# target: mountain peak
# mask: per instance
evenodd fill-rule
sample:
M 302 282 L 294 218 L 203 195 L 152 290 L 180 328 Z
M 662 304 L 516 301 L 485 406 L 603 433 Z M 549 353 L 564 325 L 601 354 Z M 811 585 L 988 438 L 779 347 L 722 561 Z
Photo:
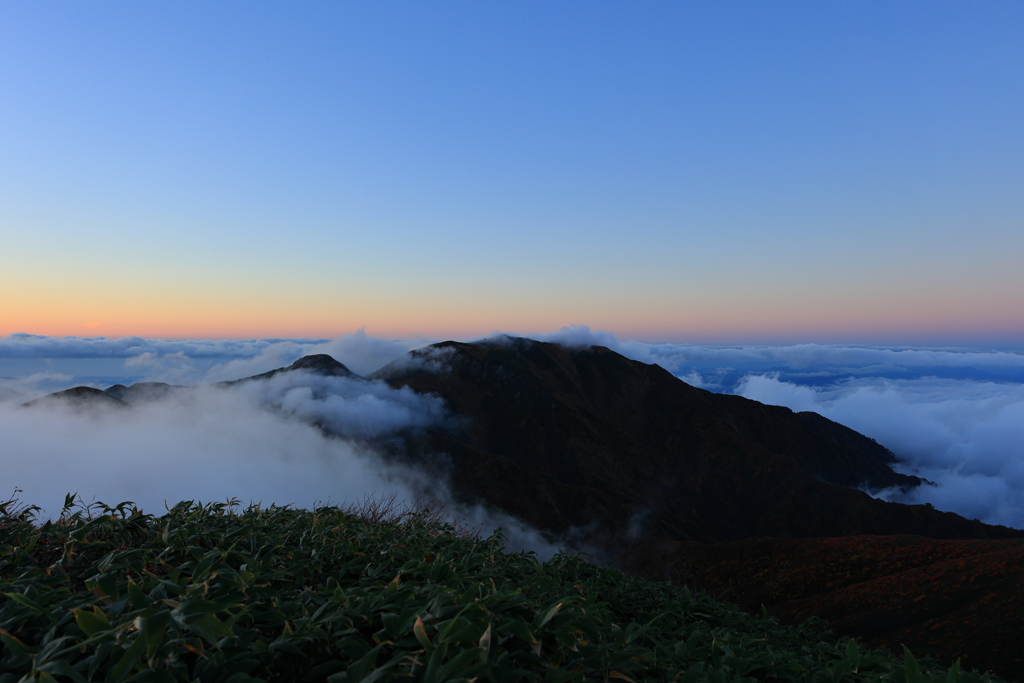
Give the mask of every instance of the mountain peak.
M 303 371 L 324 376 L 331 376 L 358 379 L 364 379 L 359 375 L 352 372 L 346 366 L 327 354 L 313 354 L 301 358 L 290 365 L 253 376 L 231 381 L 219 382 L 218 385 L 229 386 L 242 382 L 269 379 L 281 373 Z
M 442 397 L 457 419 L 449 426 L 427 429 L 428 440 L 409 441 L 410 457 L 437 451 L 450 457 L 452 485 L 458 492 L 516 514 L 537 527 L 557 534 L 595 524 L 594 540 L 635 533 L 680 542 L 719 542 L 759 536 L 795 537 L 898 533 L 953 538 L 1024 536 L 1022 531 L 984 525 L 921 506 L 903 506 L 878 500 L 857 489 L 912 488 L 925 480 L 894 471 L 895 455 L 872 439 L 823 417 L 690 386 L 661 367 L 632 360 L 602 346 L 572 347 L 520 338 L 500 337 L 473 343 L 443 342 L 420 350 L 374 374 L 394 387 Z
M 317 374 L 332 376 L 355 377 L 359 377 L 343 364 L 327 354 L 315 354 L 302 357 L 290 365 L 286 370 L 303 370 L 313 372 Z

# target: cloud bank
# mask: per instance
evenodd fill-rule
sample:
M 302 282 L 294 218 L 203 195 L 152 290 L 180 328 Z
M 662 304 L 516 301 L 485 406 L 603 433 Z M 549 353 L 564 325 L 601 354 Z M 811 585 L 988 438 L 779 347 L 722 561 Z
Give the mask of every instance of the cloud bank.
M 893 450 L 903 464 L 896 469 L 932 480 L 937 486 L 922 486 L 905 495 L 897 491 L 882 492 L 881 497 L 899 502 L 932 504 L 937 508 L 989 523 L 1024 528 L 1024 385 L 963 380 L 948 380 L 931 377 L 911 380 L 865 379 L 840 381 L 826 388 L 801 386 L 772 375 L 749 375 L 740 383 L 738 394 L 767 403 L 816 412 L 872 437 Z
M 382 458 L 372 444 L 383 437 L 439 423 L 447 417 L 447 409 L 439 397 L 392 389 L 388 384 L 294 372 L 226 387 L 208 386 L 187 388 L 135 403 L 128 409 L 53 403 L 26 408 L 9 403 L 0 406 L 0 432 L 5 446 L 0 454 L 0 481 L 6 489 L 0 495 L 17 494 L 23 502 L 40 506 L 50 515 L 58 513 L 66 493 L 77 493 L 85 500 L 113 504 L 130 500 L 156 515 L 180 500 L 263 502 L 310 507 L 317 503 L 340 504 L 359 502 L 366 496 L 394 496 L 408 506 L 426 497 L 447 504 L 449 512 L 486 533 L 504 526 L 512 549 L 529 548 L 549 557 L 557 550 L 542 535 L 511 516 L 453 502 L 444 472 L 424 470 Z
M 15 333 L 0 338 L 0 387 L 27 394 L 29 398 L 81 384 L 103 388 L 118 383 L 153 381 L 187 385 L 240 379 L 285 366 L 306 355 L 327 353 L 359 375 L 366 375 L 428 343 L 423 340 L 395 340 L 373 337 L 360 330 L 331 340 L 292 339 L 242 340 L 149 340 L 137 337 L 112 338 L 50 337 Z M 0 402 L 8 392 L 0 391 Z

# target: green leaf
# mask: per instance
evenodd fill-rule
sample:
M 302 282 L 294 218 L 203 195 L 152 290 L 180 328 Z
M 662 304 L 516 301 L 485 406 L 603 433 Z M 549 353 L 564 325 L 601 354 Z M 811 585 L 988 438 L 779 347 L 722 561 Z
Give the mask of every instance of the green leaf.
M 99 632 L 110 629 L 110 624 L 106 615 L 95 606 L 92 612 L 81 609 L 74 609 L 73 612 L 76 623 L 83 632 L 90 637 Z
M 529 643 L 535 642 L 535 636 L 527 625 L 520 621 L 512 620 L 501 625 L 498 630 L 507 632 Z
M 370 676 L 377 657 L 384 645 L 380 644 L 368 652 L 359 660 L 348 666 L 346 680 L 350 683 L 369 683 L 366 679 Z
M 702 662 L 698 662 L 688 669 L 681 679 L 679 679 L 680 683 L 694 683 L 704 674 L 704 666 Z
M 52 660 L 39 667 L 39 670 L 45 672 L 70 678 L 77 683 L 86 683 L 86 679 L 66 661 L 62 660 Z
M 234 637 L 235 633 L 226 625 L 222 621 L 212 614 L 207 614 L 188 625 L 200 631 L 215 643 L 218 638 Z
M 839 661 L 831 667 L 828 670 L 831 675 L 832 683 L 840 683 L 841 679 L 851 670 L 851 663 L 848 661 Z
M 417 616 L 413 628 L 413 633 L 417 640 L 424 649 L 429 652 L 433 649 L 433 645 L 430 640 L 426 632 L 424 624 L 420 616 Z
M 949 669 L 947 675 L 946 683 L 957 683 L 959 679 L 960 669 L 960 659 L 957 659 L 954 663 Z
M 422 679 L 424 683 L 434 683 L 438 680 L 435 675 L 441 668 L 444 660 L 447 655 L 448 646 L 448 642 L 441 642 L 433 651 L 427 664 Z
M 565 602 L 560 602 L 549 608 L 546 612 L 538 625 L 538 628 L 543 628 L 558 612 L 564 603 Z
M 171 615 L 169 610 L 163 609 L 140 619 L 140 625 L 142 632 L 147 644 L 146 656 L 151 659 L 163 643 L 165 638 L 166 631 L 171 620 Z
M 217 603 L 209 600 L 197 599 L 191 599 L 181 603 L 174 611 L 183 615 L 200 614 L 212 614 L 219 611 L 220 607 Z
M 906 683 L 923 683 L 922 675 L 918 664 L 908 648 L 904 644 L 905 675 L 906 679 Z
M 545 676 L 545 683 L 562 683 L 576 679 L 577 680 L 582 679 L 582 674 L 573 671 L 569 669 L 550 669 Z M 631 683 L 635 683 L 630 679 L 622 676 L 616 672 L 612 672 L 608 678 L 615 678 L 619 677 L 623 678 Z
M 122 656 L 110 672 L 108 681 L 116 682 L 122 680 L 128 673 L 145 651 L 146 641 L 140 634 L 135 640 L 129 648 Z
M 491 645 L 492 633 L 492 629 L 489 623 L 484 633 L 479 639 L 478 646 L 481 650 L 480 659 L 482 661 L 486 661 L 489 655 Z
M 34 653 L 34 650 L 20 640 L 15 636 L 4 629 L 0 629 L 0 640 L 13 652 L 17 655 L 30 655 Z
M 440 668 L 437 674 L 436 681 L 444 681 L 451 677 L 472 663 L 479 658 L 479 651 L 475 648 L 469 648 L 459 653 Z
M 41 614 L 49 615 L 48 614 L 45 609 L 37 603 L 26 596 L 18 593 L 2 593 L 7 597 L 13 601 Z
M 856 641 L 852 638 L 847 642 L 846 649 L 846 655 L 854 673 L 857 673 L 860 665 L 861 657 Z
M 129 599 L 136 609 L 141 609 L 147 607 L 152 604 L 152 600 L 142 591 L 141 587 L 133 581 L 129 581 L 128 586 L 128 593 Z

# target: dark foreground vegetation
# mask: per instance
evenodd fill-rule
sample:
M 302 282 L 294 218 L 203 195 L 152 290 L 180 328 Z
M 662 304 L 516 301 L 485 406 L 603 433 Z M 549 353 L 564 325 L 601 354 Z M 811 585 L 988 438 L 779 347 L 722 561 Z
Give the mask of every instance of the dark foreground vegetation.
M 855 536 L 849 537 L 801 539 L 759 538 L 716 544 L 683 544 L 636 542 L 621 552 L 619 565 L 628 573 L 690 586 L 731 602 L 753 614 L 765 609 L 784 623 L 798 624 L 812 616 L 824 619 L 834 633 L 855 636 L 868 646 L 901 652 L 905 644 L 917 655 L 929 655 L 948 665 L 959 659 L 964 666 L 980 670 L 991 670 L 1010 680 L 1024 680 L 1024 539 L 944 540 L 912 536 Z
M 59 521 L 39 524 L 33 509 L 0 503 L 0 681 L 345 681 L 350 683 L 392 680 L 435 681 L 829 681 L 985 681 L 990 676 L 936 666 L 931 660 L 871 650 L 823 631 L 819 620 L 788 627 L 766 614 L 753 616 L 683 587 L 631 577 L 573 555 L 560 555 L 542 564 L 528 553 L 506 554 L 499 536 L 480 540 L 428 515 L 407 515 L 401 523 L 365 520 L 337 508 L 303 510 L 180 503 L 161 518 L 143 514 L 130 505 L 66 508 Z

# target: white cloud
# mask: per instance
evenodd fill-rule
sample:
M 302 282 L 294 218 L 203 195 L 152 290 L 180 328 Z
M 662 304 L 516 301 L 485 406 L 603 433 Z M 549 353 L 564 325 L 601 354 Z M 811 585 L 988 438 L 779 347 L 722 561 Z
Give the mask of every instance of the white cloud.
M 409 352 L 430 343 L 423 340 L 394 340 L 368 336 L 362 328 L 354 333 L 342 336 L 309 349 L 306 354 L 328 354 L 359 375 L 367 375 L 404 356 Z
M 0 396 L 6 396 L 7 399 L 0 398 L 2 400 L 16 400 L 23 402 L 51 392 L 67 388 L 72 383 L 74 378 L 70 375 L 56 372 L 39 372 L 20 378 L 3 380 L 0 384 L 4 390 Z
M 392 361 L 369 376 L 387 380 L 400 374 L 415 371 L 421 371 L 433 374 L 444 374 L 451 370 L 450 363 L 457 350 L 451 346 L 438 347 L 431 346 L 422 348 L 406 354 Z
M 223 501 L 229 498 L 309 507 L 318 502 L 336 504 L 361 501 L 366 496 L 396 495 L 399 503 L 411 504 L 427 496 L 447 505 L 447 511 L 486 534 L 498 527 L 507 528 L 510 549 L 534 549 L 547 558 L 557 550 L 539 532 L 506 514 L 454 503 L 444 477 L 381 458 L 369 442 L 398 432 L 438 424 L 446 418 L 446 407 L 440 398 L 373 382 L 296 372 L 227 387 L 205 386 L 188 388 L 133 405 L 129 410 L 79 410 L 60 404 L 43 404 L 28 408 L 0 403 L 0 484 L 7 489 L 1 495 L 20 489 L 19 500 L 42 507 L 49 516 L 58 513 L 66 493 L 77 493 L 85 500 L 114 504 L 130 500 L 156 515 L 180 500 Z
M 652 344 L 646 346 L 654 361 L 677 375 L 697 368 L 702 372 L 726 368 L 741 372 L 787 371 L 794 373 L 808 372 L 865 376 L 918 376 L 941 369 L 965 376 L 986 377 L 1019 381 L 1024 378 L 1024 354 L 996 351 L 933 349 L 901 349 L 809 344 L 786 346 L 730 346 L 714 347 L 679 344 Z
M 51 337 L 18 333 L 0 337 L 0 357 L 7 358 L 128 358 L 148 352 L 158 355 L 171 354 L 180 352 L 190 358 L 209 358 L 220 359 L 250 357 L 263 348 L 282 340 L 165 340 L 134 337 L 109 338 L 103 337 Z M 290 340 L 296 343 L 313 345 L 326 340 Z
M 448 413 L 443 400 L 436 396 L 419 394 L 408 388 L 394 389 L 382 381 L 367 381 L 342 377 L 330 377 L 304 372 L 280 373 L 266 381 L 249 382 L 238 386 L 235 390 L 246 395 L 256 404 L 272 407 L 283 414 L 295 417 L 304 422 L 317 424 L 333 434 L 352 439 L 374 439 L 387 434 L 409 429 L 422 428 L 442 422 Z
M 188 393 L 187 400 L 159 401 L 138 405 L 128 412 L 78 412 L 55 406 L 43 408 L 0 408 L 0 433 L 4 434 L 3 467 L 5 485 L 23 489 L 22 500 L 42 506 L 51 514 L 58 510 L 66 492 L 78 492 L 86 501 L 97 499 L 109 503 L 134 500 L 150 512 L 159 513 L 165 500 L 171 504 L 183 499 L 224 500 L 228 498 L 308 506 L 319 500 L 340 502 L 369 492 L 396 493 L 404 500 L 414 500 L 413 479 L 409 482 L 409 473 L 385 467 L 373 454 L 346 441 L 328 438 L 311 425 L 257 406 L 241 392 L 207 389 Z
M 651 352 L 651 345 L 632 341 L 621 342 L 614 334 L 604 331 L 595 331 L 585 325 L 574 325 L 566 326 L 555 332 L 533 336 L 536 340 L 556 343 L 569 348 L 584 348 L 590 346 L 604 346 L 631 359 L 646 363 L 655 363 L 656 359 Z
M 13 368 L 17 376 L 1 383 L 6 386 L 39 372 L 36 368 L 42 359 L 80 375 L 87 361 L 94 363 L 102 359 L 117 359 L 123 369 L 118 375 L 107 368 L 101 373 L 113 382 L 158 381 L 176 384 L 190 384 L 240 379 L 288 365 L 305 355 L 327 353 L 359 375 L 368 374 L 412 350 L 430 343 L 423 340 L 395 340 L 372 337 L 361 329 L 332 340 L 291 339 L 239 340 L 164 340 L 129 337 L 116 338 L 48 337 L 38 335 L 16 334 L 0 337 L 0 359 L 6 368 Z M 66 388 L 72 384 L 61 386 L 46 385 L 45 391 L 51 391 Z
M 752 376 L 745 377 L 736 393 L 762 402 L 816 412 L 874 438 L 894 452 L 903 464 L 902 469 L 938 483 L 936 487 L 923 486 L 906 495 L 891 490 L 883 495 L 888 499 L 914 503 L 932 503 L 935 507 L 992 523 L 1024 528 L 1024 385 L 1019 384 L 924 378 L 909 380 L 859 379 L 841 382 L 821 390 L 779 380 L 776 376 Z
M 207 371 L 203 379 L 207 382 L 230 381 L 252 376 L 289 365 L 305 355 L 307 346 L 289 341 L 282 341 L 270 344 L 262 348 L 253 356 L 233 359 L 225 363 L 215 365 Z

